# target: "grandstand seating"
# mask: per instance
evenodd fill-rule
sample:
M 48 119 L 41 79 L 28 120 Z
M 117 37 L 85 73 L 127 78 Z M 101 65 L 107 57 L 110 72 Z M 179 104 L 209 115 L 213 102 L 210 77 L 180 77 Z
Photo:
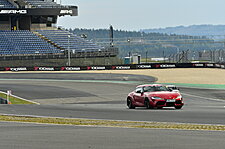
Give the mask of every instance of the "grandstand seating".
M 29 31 L 23 30 L 19 30 L 15 31 L 0 31 L 0 55 L 24 55 L 43 54 L 59 54 L 64 52 L 60 50 L 55 47 L 43 39 L 39 38 L 38 36 L 33 33 Z
M 31 5 L 36 8 L 56 8 L 63 7 L 59 4 L 58 4 L 55 2 L 43 0 L 24 0 L 25 2 Z
M 14 6 L 6 0 L 0 0 L 0 8 L 17 8 Z
M 60 54 L 64 52 L 47 42 L 47 40 L 49 40 L 53 43 L 55 44 L 62 49 L 63 49 L 67 50 L 69 46 L 71 51 L 78 52 L 95 52 L 103 50 L 104 48 L 99 46 L 92 42 L 84 39 L 71 33 L 67 31 L 61 30 L 39 30 L 37 31 L 42 37 L 47 39 L 43 39 L 39 37 L 35 34 L 31 32 L 26 30 L 8 31 L 1 31 L 0 29 L 0 55 L 28 55 L 39 54 Z
M 103 48 L 92 42 L 84 39 L 76 35 L 64 30 L 37 30 L 38 33 L 47 38 L 53 42 L 55 43 L 62 48 L 66 49 L 70 48 L 70 50 L 77 52 L 93 52 L 102 50 Z

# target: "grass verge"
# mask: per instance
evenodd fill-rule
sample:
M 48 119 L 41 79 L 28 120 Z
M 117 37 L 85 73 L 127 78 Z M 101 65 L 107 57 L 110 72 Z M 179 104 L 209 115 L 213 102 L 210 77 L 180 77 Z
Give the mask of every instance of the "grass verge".
M 183 83 L 161 83 L 164 84 L 171 84 L 181 87 L 188 87 L 195 88 L 210 89 L 225 89 L 225 85 L 219 84 L 197 84 Z
M 9 100 L 11 103 L 12 104 L 35 104 L 33 102 L 29 102 L 29 101 L 18 98 L 14 96 L 9 96 Z M 0 92 L 0 97 L 4 99 L 7 99 L 7 94 L 3 92 Z
M 143 128 L 148 129 L 146 128 L 157 129 L 170 129 L 191 130 L 198 130 L 219 131 L 225 131 L 225 125 L 219 125 L 199 124 L 193 124 L 187 123 L 189 124 L 181 123 L 176 123 L 156 122 L 150 122 L 130 121 L 109 120 L 96 120 L 88 119 L 68 118 L 62 118 L 46 117 L 42 117 L 22 116 L 2 115 L 0 115 L 0 121 L 4 121 L 23 122 L 35 123 L 50 124 L 68 125 L 83 126 L 91 126 L 110 127 L 131 128 Z

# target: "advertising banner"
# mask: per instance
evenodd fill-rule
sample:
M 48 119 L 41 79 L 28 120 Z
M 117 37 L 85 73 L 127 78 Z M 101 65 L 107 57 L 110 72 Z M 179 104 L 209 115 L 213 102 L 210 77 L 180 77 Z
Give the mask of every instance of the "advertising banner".
M 204 64 L 198 64 L 200 63 L 196 64 L 193 64 L 194 67 L 204 67 Z
M 34 71 L 55 71 L 55 68 L 53 67 L 34 67 Z
M 25 71 L 29 70 L 25 67 L 14 67 L 16 68 L 12 67 L 13 68 L 9 67 L 7 67 L 6 66 L 5 71 Z
M 221 68 L 225 69 L 225 65 L 223 64 L 205 63 L 187 63 L 171 64 L 167 64 L 157 63 L 159 64 L 153 63 L 155 64 L 140 64 L 122 65 L 117 65 L 109 66 L 111 65 L 105 66 L 71 66 L 53 67 L 44 66 L 38 67 L 0 67 L 0 71 L 72 71 L 91 70 L 121 70 L 140 69 L 153 69 L 176 68 Z
M 80 71 L 82 69 L 79 67 L 61 67 L 61 71 Z
M 149 69 L 153 67 L 150 65 L 137 65 L 137 69 Z
M 88 65 L 87 70 L 105 70 L 107 68 L 104 66 L 89 66 Z
M 112 66 L 112 69 L 115 70 L 127 70 L 131 69 L 131 66 Z
M 206 67 L 214 67 L 214 64 L 205 64 Z
M 0 15 L 30 15 L 28 16 L 33 15 L 47 15 L 49 16 L 54 15 L 52 16 L 56 15 L 63 16 L 65 15 L 76 16 L 78 15 L 78 10 L 77 6 L 70 6 L 68 7 L 48 8 L 34 8 L 36 9 L 32 8 L 21 9 L 5 8 L 0 8 Z

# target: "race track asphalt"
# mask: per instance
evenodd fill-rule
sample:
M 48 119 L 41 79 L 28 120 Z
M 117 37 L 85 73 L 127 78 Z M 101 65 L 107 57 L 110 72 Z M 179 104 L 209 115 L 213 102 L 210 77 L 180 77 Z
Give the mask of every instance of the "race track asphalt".
M 224 149 L 225 143 L 224 139 L 225 135 L 225 132 L 201 131 L 170 130 L 148 129 L 115 128 L 86 127 L 78 126 L 66 126 L 54 125 L 36 124 L 16 123 L 12 123 L 0 122 L 0 147 L 4 149 L 63 149 L 61 148 L 70 149 L 152 149 L 150 148 L 162 149 Z
M 155 78 L 143 76 L 128 75 L 96 74 L 68 74 L 46 73 L 44 74 L 11 73 L 7 74 L 0 74 L 0 87 L 2 91 L 11 90 L 15 95 L 41 103 L 41 105 L 0 105 L 0 113 L 10 114 L 27 115 L 82 118 L 119 120 L 148 121 L 188 123 L 211 124 L 225 124 L 224 116 L 225 112 L 225 90 L 185 88 L 183 86 L 181 89 L 185 102 L 185 106 L 180 110 L 176 110 L 172 108 L 160 109 L 152 109 L 138 108 L 130 110 L 126 106 L 126 97 L 128 93 L 134 89 L 136 85 L 142 82 L 150 83 L 155 81 Z M 41 125 L 37 127 L 33 127 L 34 124 L 27 124 L 31 130 L 30 134 L 26 126 L 19 126 L 26 124 L 8 123 L 13 126 L 10 135 L 15 136 L 22 132 L 31 137 L 21 139 L 24 141 L 27 139 L 31 141 L 43 142 L 44 140 L 37 138 L 43 135 L 48 138 L 47 132 L 49 131 L 56 135 L 47 143 L 51 143 L 44 148 L 50 148 L 56 146 L 60 134 L 67 134 L 68 130 L 73 130 L 68 136 L 74 139 L 86 139 L 92 148 L 120 148 L 115 145 L 119 137 L 121 142 L 116 144 L 123 148 L 127 147 L 134 148 L 146 148 L 152 142 L 154 148 L 165 148 L 166 144 L 170 148 L 193 148 L 194 145 L 198 145 L 198 148 L 210 148 L 210 144 L 218 144 L 215 148 L 221 148 L 225 144 L 218 136 L 224 137 L 224 133 L 219 132 L 197 131 L 165 130 L 149 130 L 113 128 L 87 128 L 93 131 L 87 132 L 87 129 L 80 127 L 61 126 Z M 69 139 L 63 141 L 65 148 L 72 148 L 73 142 Z M 101 138 L 105 138 L 112 139 L 112 142 L 106 142 L 99 144 Z M 85 148 L 89 147 L 82 141 L 76 145 L 82 145 L 78 148 Z M 87 134 L 87 136 L 77 135 L 71 135 L 73 131 L 75 134 L 77 129 L 79 133 Z M 92 135 L 98 132 L 100 136 L 92 140 Z M 184 143 L 175 144 L 171 139 L 179 140 Z M 154 136 L 161 138 L 166 141 L 154 140 Z M 129 139 L 135 140 L 133 142 L 128 140 L 127 136 L 133 136 Z M 43 129 L 43 133 L 38 134 L 38 131 Z M 147 136 L 151 138 L 149 143 L 146 138 Z M 124 134 L 116 133 L 124 130 Z M 0 144 L 5 143 L 5 139 L 4 141 L 0 140 Z M 102 80 L 109 81 L 108 83 L 101 82 Z M 198 136 L 198 141 L 192 136 Z M 15 137 L 12 137 L 12 140 L 17 141 Z M 7 131 L 2 135 L 7 136 Z M 6 123 L 1 123 L 0 125 L 6 125 Z M 38 136 L 33 136 L 36 132 Z M 140 140 L 144 143 L 139 144 Z M 142 146 L 134 146 L 137 144 Z M 208 143 L 206 139 L 210 140 Z M 29 145 L 22 148 L 29 147 Z M 3 127 L 8 130 L 8 128 Z

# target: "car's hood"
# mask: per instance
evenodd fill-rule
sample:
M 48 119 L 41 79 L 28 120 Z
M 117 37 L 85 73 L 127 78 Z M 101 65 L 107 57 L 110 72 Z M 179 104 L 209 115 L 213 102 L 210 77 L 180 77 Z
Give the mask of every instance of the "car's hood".
M 159 97 L 165 99 L 173 99 L 178 97 L 179 96 L 181 95 L 177 92 L 162 91 L 158 91 L 160 92 L 150 92 L 145 94 L 149 97 Z

